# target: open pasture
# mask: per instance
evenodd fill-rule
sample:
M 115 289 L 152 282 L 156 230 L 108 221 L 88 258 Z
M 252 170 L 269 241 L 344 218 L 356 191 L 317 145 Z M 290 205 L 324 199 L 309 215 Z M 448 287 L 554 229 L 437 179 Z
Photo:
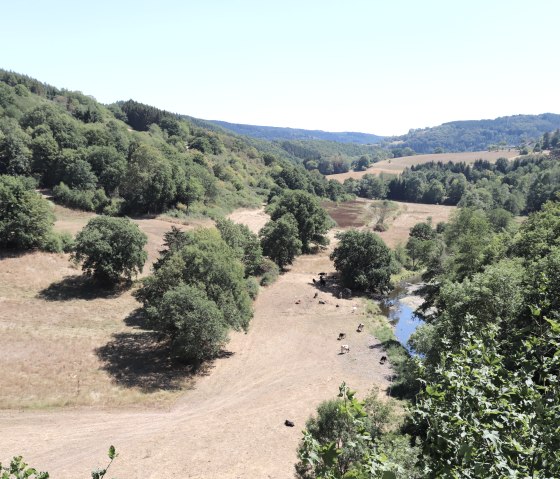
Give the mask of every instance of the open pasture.
M 389 247 L 394 247 L 400 243 L 406 243 L 410 228 L 419 222 L 426 221 L 430 217 L 434 226 L 439 222 L 446 222 L 456 207 L 451 206 L 398 202 L 391 201 L 392 210 L 388 218 L 385 222 L 388 228 L 385 232 L 378 232 Z M 352 228 L 372 230 L 377 218 L 378 210 L 383 201 L 363 199 L 357 199 L 352 201 L 340 203 L 327 202 L 323 204 L 340 229 L 347 229 Z
M 26 461 L 60 479 L 85 477 L 112 443 L 121 455 L 111 468 L 115 477 L 142 477 L 148 469 L 152 478 L 185 477 L 197 478 L 291 477 L 303 425 L 321 401 L 335 397 L 343 380 L 364 396 L 373 385 L 385 391 L 392 373 L 389 364 L 378 364 L 382 354 L 379 341 L 366 332 L 356 333 L 358 322 L 367 322 L 358 300 L 337 298 L 330 287 L 322 288 L 311 280 L 321 271 L 331 273 L 334 269 L 328 257 L 332 247 L 317 254 L 303 256 L 272 286 L 262 289 L 254 305 L 255 315 L 247 334 L 233 333 L 224 355 L 195 375 L 173 363 L 150 332 L 143 330 L 134 312 L 138 305 L 128 291 L 108 295 L 82 286 L 80 271 L 71 266 L 66 255 L 36 253 L 15 257 L 4 257 L 0 262 L 0 327 L 2 335 L 0 358 L 0 426 L 3 438 L 0 442 L 0 459 L 22 453 Z M 140 220 L 140 227 L 149 233 L 149 249 L 155 252 L 161 247 L 161 236 L 171 225 L 159 225 L 158 220 Z M 63 210 L 56 227 L 77 231 L 88 217 L 65 215 Z M 246 223 L 256 230 L 265 218 L 263 210 L 242 213 Z M 345 332 L 351 353 L 340 355 L 339 332 Z M 295 422 L 296 428 L 285 428 L 286 418 Z

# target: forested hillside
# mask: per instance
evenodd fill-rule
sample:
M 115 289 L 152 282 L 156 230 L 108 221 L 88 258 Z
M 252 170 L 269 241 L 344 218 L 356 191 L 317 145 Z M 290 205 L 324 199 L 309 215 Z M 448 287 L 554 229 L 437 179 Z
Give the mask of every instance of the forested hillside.
M 319 172 L 308 172 L 290 155 L 274 145 L 229 134 L 219 127 L 211 128 L 205 121 L 193 122 L 171 113 L 130 100 L 104 106 L 85 94 L 60 89 L 20 74 L 0 70 L 0 174 L 33 178 L 37 187 L 52 188 L 54 200 L 70 207 L 113 215 L 171 212 L 178 215 L 195 214 L 212 215 L 214 211 L 223 212 L 242 206 L 259 206 L 272 192 L 277 193 L 283 189 L 302 189 L 314 194 L 337 199 L 343 190 L 336 182 L 328 182 Z
M 417 153 L 436 153 L 442 151 L 449 152 L 472 151 L 484 150 L 493 146 L 519 146 L 536 139 L 546 133 L 560 128 L 560 114 L 546 113 L 539 115 L 519 115 L 502 117 L 490 120 L 457 121 L 445 123 L 436 127 L 410 130 L 408 134 L 387 139 L 388 145 L 398 147 L 409 147 Z
M 224 128 L 239 134 L 272 141 L 275 140 L 323 140 L 341 143 L 372 144 L 378 143 L 383 140 L 382 136 L 372 134 L 356 132 L 329 132 L 318 130 L 312 130 L 252 125 L 230 123 L 223 121 L 212 120 L 208 122 L 219 125 Z

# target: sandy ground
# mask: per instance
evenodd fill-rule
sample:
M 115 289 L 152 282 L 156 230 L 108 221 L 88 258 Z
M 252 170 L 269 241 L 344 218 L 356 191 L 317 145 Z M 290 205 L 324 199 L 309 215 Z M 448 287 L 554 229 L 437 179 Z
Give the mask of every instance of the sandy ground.
M 364 395 L 373 385 L 383 390 L 388 386 L 389 365 L 379 365 L 379 341 L 365 333 L 354 332 L 357 324 L 364 319 L 359 310 L 352 314 L 353 300 L 337 300 L 329 292 L 317 290 L 311 280 L 320 271 L 333 271 L 327 250 L 318 255 L 300 257 L 291 270 L 270 287 L 262 289 L 255 304 L 255 315 L 248 334 L 234 333 L 227 348 L 230 354 L 214 363 L 204 376 L 198 378 L 173 405 L 156 408 L 77 407 L 51 410 L 28 411 L 0 410 L 0 460 L 4 461 L 16 454 L 22 454 L 29 463 L 59 479 L 87 477 L 92 467 L 104 464 L 107 447 L 114 444 L 120 454 L 109 476 L 156 478 L 180 477 L 201 478 L 287 478 L 292 476 L 297 447 L 305 421 L 321 401 L 336 396 L 339 384 L 344 381 Z M 26 334 L 46 335 L 46 339 L 37 346 L 36 351 L 47 348 L 41 358 L 47 371 L 50 357 L 59 357 L 58 363 L 71 365 L 84 359 L 83 368 L 96 368 L 94 349 L 106 346 L 107 337 L 125 327 L 122 322 L 135 301 L 123 294 L 119 310 L 111 298 L 79 299 L 74 313 L 64 302 L 47 315 L 53 323 L 50 329 L 62 331 L 56 338 L 57 353 L 51 353 L 43 313 L 48 304 L 36 298 L 36 290 L 53 279 L 76 273 L 68 267 L 64 256 L 38 254 L 0 261 L 1 285 L 0 303 L 12 305 L 8 314 L 3 307 L 0 324 L 4 331 L 25 329 Z M 1 361 L 15 361 L 18 354 L 26 356 L 22 364 L 32 365 L 35 358 L 24 351 L 29 338 L 19 336 L 23 343 L 5 349 L 10 339 L 3 333 Z M 80 329 L 70 318 L 72 314 L 85 316 L 93 313 L 106 320 L 106 331 L 89 337 L 89 326 Z M 151 249 L 156 252 L 162 240 L 157 220 L 142 220 L 141 228 L 148 232 L 154 227 Z M 67 383 L 76 388 L 74 374 L 63 369 L 57 372 L 61 387 Z M 336 339 L 339 332 L 345 332 L 352 352 L 340 356 L 340 344 Z M 261 209 L 245 220 L 255 229 L 267 219 Z M 69 230 L 88 218 L 67 218 L 56 227 Z M 130 394 L 131 384 L 113 381 L 114 394 Z M 80 394 L 91 394 L 91 385 L 81 384 Z M 97 369 L 97 373 L 110 383 L 111 378 L 106 371 Z M 294 421 L 297 427 L 288 428 L 283 425 L 285 418 Z M 73 334 L 77 336 L 79 349 L 71 350 Z M 32 301 L 19 309 L 17 301 Z M 24 279 L 20 278 L 22 268 L 28 272 Z M 27 380 L 27 370 L 18 372 Z M 1 370 L 9 369 L 9 364 L 4 363 Z M 85 330 L 86 342 L 79 334 Z M 51 271 L 40 276 L 39 270 Z
M 228 216 L 229 219 L 237 223 L 245 224 L 253 232 L 257 234 L 264 226 L 270 218 L 270 216 L 264 212 L 264 209 L 240 209 L 235 211 Z
M 514 149 L 509 150 L 468 152 L 416 155 L 385 160 L 376 163 L 366 170 L 358 172 L 351 171 L 344 173 L 329 175 L 327 179 L 334 179 L 343 182 L 348 178 L 353 178 L 358 179 L 367 174 L 379 174 L 384 173 L 392 175 L 399 174 L 407 167 L 414 165 L 427 163 L 432 161 L 437 162 L 446 162 L 450 161 L 455 162 L 464 162 L 468 164 L 472 164 L 479 159 L 484 159 L 494 163 L 500 157 L 511 159 L 518 156 L 518 151 Z

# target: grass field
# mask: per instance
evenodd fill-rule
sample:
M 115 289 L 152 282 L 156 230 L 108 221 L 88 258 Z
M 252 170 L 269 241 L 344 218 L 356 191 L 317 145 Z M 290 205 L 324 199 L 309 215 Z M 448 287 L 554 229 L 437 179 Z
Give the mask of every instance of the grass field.
M 73 405 L 94 405 L 161 404 L 176 397 L 180 389 L 188 385 L 190 378 L 190 370 L 177 367 L 163 355 L 154 334 L 139 330 L 134 314 L 139 305 L 129 291 L 106 291 L 95 288 L 81 276 L 81 270 L 71 263 L 69 255 L 34 252 L 21 255 L 6 255 L 0 258 L 0 335 L 2 342 L 0 353 L 0 408 L 43 408 Z M 172 227 L 171 223 L 157 219 L 134 219 L 148 237 L 148 261 L 141 276 L 148 275 L 162 245 L 164 233 Z M 55 210 L 56 220 L 55 229 L 76 234 L 94 214 L 76 211 L 56 205 Z M 177 225 L 184 230 L 205 223 L 200 221 L 192 225 Z
M 451 206 L 398 202 L 391 201 L 390 213 L 385 223 L 389 227 L 386 231 L 378 233 L 389 247 L 393 247 L 400 243 L 406 243 L 410 228 L 417 223 L 431 218 L 434 225 L 440 222 L 446 222 L 456 207 Z M 372 229 L 378 218 L 377 213 L 382 202 L 378 200 L 357 199 L 349 202 L 339 203 L 327 202 L 323 204 L 340 229 L 354 228 L 363 229 Z
M 304 422 L 322 400 L 334 398 L 344 380 L 363 397 L 373 385 L 385 392 L 392 374 L 390 363 L 380 364 L 381 343 L 368 332 L 356 332 L 357 323 L 369 321 L 357 299 L 339 299 L 333 283 L 321 288 L 317 280 L 319 271 L 335 272 L 329 254 L 334 244 L 315 255 L 303 255 L 270 287 L 262 288 L 254 305 L 255 314 L 247 334 L 233 332 L 225 354 L 195 376 L 174 364 L 149 331 L 142 330 L 134 313 L 138 305 L 128 291 L 108 295 L 88 288 L 64 255 L 36 253 L 4 258 L 0 261 L 0 332 L 3 346 L 0 350 L 0 413 L 0 461 L 21 453 L 28 462 L 60 479 L 83 478 L 112 443 L 121 455 L 111 468 L 116 477 L 144 477 L 148 471 L 153 479 L 176 477 L 233 479 L 243 477 L 291 478 Z M 239 211 L 231 216 L 258 231 L 267 218 L 263 210 Z M 58 209 L 58 227 L 76 231 L 87 217 Z M 156 252 L 169 223 L 146 220 L 151 229 L 149 250 Z M 352 352 L 340 355 L 339 331 L 345 331 Z M 295 429 L 283 426 L 286 418 L 295 422 Z
M 510 150 L 467 152 L 417 155 L 384 160 L 376 163 L 366 170 L 358 172 L 350 171 L 346 173 L 335 174 L 327 177 L 342 182 L 348 178 L 353 178 L 357 179 L 366 174 L 377 174 L 398 175 L 406 168 L 415 165 L 427 163 L 432 161 L 437 162 L 464 162 L 468 164 L 473 164 L 477 159 L 482 159 L 494 162 L 501 157 L 511 159 L 518 155 L 518 150 Z

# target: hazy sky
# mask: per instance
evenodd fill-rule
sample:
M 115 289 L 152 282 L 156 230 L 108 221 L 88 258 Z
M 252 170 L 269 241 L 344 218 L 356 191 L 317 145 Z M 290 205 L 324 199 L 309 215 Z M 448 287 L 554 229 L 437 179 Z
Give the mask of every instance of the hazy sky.
M 558 30 L 560 0 L 449 0 L 323 1 L 260 0 L 110 1 L 48 0 L 24 1 L 0 0 L 2 20 L 0 30 L 0 68 L 11 69 L 59 87 L 82 91 L 105 103 L 132 98 L 164 109 L 201 118 L 253 124 L 342 131 L 360 131 L 388 135 L 460 119 L 482 119 L 514 114 L 560 113 L 560 63 Z

